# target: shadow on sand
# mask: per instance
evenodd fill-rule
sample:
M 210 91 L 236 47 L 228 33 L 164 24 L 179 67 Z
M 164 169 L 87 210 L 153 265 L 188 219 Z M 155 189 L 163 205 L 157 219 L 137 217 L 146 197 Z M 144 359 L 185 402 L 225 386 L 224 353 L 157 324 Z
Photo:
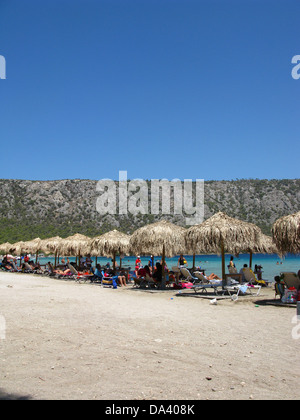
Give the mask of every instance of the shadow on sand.
M 2 389 L 0 389 L 0 400 L 30 400 L 32 399 L 31 396 L 27 395 L 24 395 L 10 394 L 6 392 Z

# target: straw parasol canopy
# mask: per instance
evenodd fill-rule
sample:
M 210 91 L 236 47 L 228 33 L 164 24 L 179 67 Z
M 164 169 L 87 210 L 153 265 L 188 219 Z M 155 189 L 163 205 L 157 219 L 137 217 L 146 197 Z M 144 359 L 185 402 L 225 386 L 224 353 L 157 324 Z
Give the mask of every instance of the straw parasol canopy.
M 124 233 L 120 232 L 116 230 L 111 231 L 99 236 L 92 239 L 90 245 L 91 255 L 98 256 L 115 257 L 116 254 L 129 254 L 129 246 L 130 236 Z
M 119 254 L 120 256 L 120 266 L 121 264 L 121 255 L 129 254 L 130 249 L 129 244 L 130 236 L 126 234 L 116 230 L 111 231 L 106 233 L 100 236 L 96 237 L 91 240 L 90 247 L 90 254 L 94 256 L 103 256 L 113 258 L 113 266 L 115 270 L 115 265 L 116 255 Z
M 278 254 L 279 252 L 277 247 L 272 237 L 261 233 L 261 234 L 259 238 L 259 242 L 258 246 L 253 249 L 252 252 L 262 253 L 269 254 Z
M 40 238 L 36 238 L 33 240 L 24 242 L 23 245 L 22 252 L 30 253 L 31 254 L 37 254 L 40 248 L 41 240 Z
M 130 242 L 130 251 L 136 255 L 140 254 L 147 255 L 163 255 L 163 247 L 165 250 L 165 256 L 170 257 L 185 252 L 185 235 L 186 229 L 182 227 L 173 224 L 165 220 L 164 220 L 139 228 L 131 235 Z
M 11 249 L 10 247 L 9 252 L 10 252 L 15 255 L 19 255 L 18 256 L 22 254 L 23 251 L 24 253 L 25 242 L 21 241 L 20 241 L 16 243 L 11 245 Z
M 7 242 L 0 245 L 0 254 L 3 254 L 4 255 L 9 253 L 12 246 L 12 244 Z
M 165 272 L 164 268 L 165 262 L 165 257 L 172 257 L 181 253 L 185 253 L 186 249 L 185 242 L 185 235 L 186 229 L 182 227 L 173 224 L 165 220 L 164 220 L 139 228 L 131 235 L 130 242 L 130 251 L 136 255 L 142 254 L 145 255 L 162 255 L 163 278 L 162 287 L 165 288 Z
M 91 238 L 81 234 L 75 234 L 75 235 L 62 239 L 58 248 L 58 252 L 62 255 L 78 256 L 82 255 L 87 254 L 89 253 L 90 247 Z
M 280 218 L 273 224 L 272 231 L 273 239 L 279 250 L 282 254 L 289 253 L 296 254 L 300 254 L 300 212 L 298 212 L 293 214 Z
M 61 237 L 57 236 L 56 237 L 52 237 L 47 239 L 43 239 L 40 244 L 40 251 L 41 251 L 47 254 L 52 253 L 56 253 L 59 247 L 63 240 Z
M 222 278 L 225 279 L 225 252 L 235 254 L 255 248 L 259 242 L 259 238 L 261 234 L 261 230 L 253 224 L 229 217 L 228 215 L 222 212 L 219 212 L 201 224 L 193 226 L 186 231 L 186 244 L 190 252 L 201 253 L 205 248 L 207 253 L 222 253 Z

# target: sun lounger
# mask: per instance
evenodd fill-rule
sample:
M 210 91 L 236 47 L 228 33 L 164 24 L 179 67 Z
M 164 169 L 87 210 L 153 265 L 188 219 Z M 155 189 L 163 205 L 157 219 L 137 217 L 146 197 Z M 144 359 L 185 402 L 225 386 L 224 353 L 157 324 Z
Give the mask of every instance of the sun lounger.
M 144 289 L 148 287 L 149 288 L 153 288 L 157 286 L 158 284 L 159 283 L 155 282 L 153 278 L 147 274 L 146 275 L 146 276 L 138 278 L 133 278 L 134 282 L 134 285 L 139 287 L 140 288 Z
M 280 301 L 284 295 L 285 291 L 285 285 L 275 281 L 274 289 L 275 291 L 275 300 L 278 294 L 280 297 Z
M 229 294 L 232 300 L 237 301 L 240 294 L 245 294 L 249 291 L 252 296 L 254 296 L 252 295 L 258 296 L 260 293 L 262 286 L 260 285 L 251 285 L 247 284 L 239 285 L 241 284 L 237 284 L 235 285 L 227 285 L 226 284 L 225 289 Z M 254 289 L 258 291 L 254 294 L 252 292 Z
M 288 289 L 293 287 L 297 290 L 299 290 L 300 288 L 300 280 L 296 273 L 292 272 L 284 272 L 280 274 L 280 276 L 283 281 Z
M 248 267 L 244 267 L 243 270 L 244 277 L 246 280 L 246 282 L 251 283 L 249 284 L 255 285 L 255 284 L 263 286 L 267 286 L 267 282 L 264 280 L 258 280 L 254 272 Z
M 118 276 L 110 276 L 108 277 L 104 276 L 104 272 L 102 272 L 102 276 L 101 285 L 104 287 L 110 287 L 117 288 L 117 286 Z
M 200 282 L 204 284 L 208 284 L 209 282 L 209 280 L 203 275 L 204 274 L 198 271 L 196 271 L 195 273 L 194 271 L 194 276 L 196 279 L 196 283 L 199 283 Z
M 192 287 L 192 289 L 196 292 L 200 291 L 203 294 L 207 294 L 209 289 L 213 289 L 213 291 L 216 295 L 220 292 L 224 293 L 222 280 L 213 280 L 209 281 L 203 274 L 199 272 L 195 272 L 194 275 L 195 276 L 197 280 Z
M 184 267 L 180 267 L 180 271 L 183 276 L 184 276 L 185 280 L 193 283 L 198 281 L 198 278 L 193 276 L 192 275 L 188 269 Z
M 68 267 L 71 272 L 73 276 L 72 276 L 76 281 L 80 282 L 82 279 L 83 281 L 92 280 L 90 279 L 94 276 L 92 275 L 88 274 L 83 274 L 77 271 L 73 265 L 69 264 L 68 263 Z
M 14 271 L 17 272 L 21 271 L 17 266 L 15 262 L 14 261 L 10 261 L 10 263 L 12 266 Z
M 138 277 L 132 277 L 132 279 L 134 282 L 134 286 L 137 287 L 142 288 L 146 288 L 147 283 L 145 277 L 141 277 L 137 278 Z
M 27 263 L 25 261 L 24 266 L 23 272 L 26 273 L 34 273 L 34 271 L 32 267 Z

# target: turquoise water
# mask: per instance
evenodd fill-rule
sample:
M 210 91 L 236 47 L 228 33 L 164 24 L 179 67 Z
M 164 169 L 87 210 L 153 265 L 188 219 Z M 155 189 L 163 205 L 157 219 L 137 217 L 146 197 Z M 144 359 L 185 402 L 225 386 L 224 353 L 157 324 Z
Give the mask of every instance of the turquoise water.
M 281 259 L 275 254 L 267 255 L 269 254 L 254 254 L 252 261 L 252 268 L 254 268 L 255 264 L 262 266 L 263 275 L 262 278 L 273 282 L 275 276 L 280 274 L 280 272 L 287 271 L 297 272 L 300 268 L 300 256 L 288 255 L 283 259 Z M 221 265 L 221 256 L 215 255 L 197 255 L 195 259 L 196 266 L 206 270 L 206 274 L 214 273 L 221 277 L 222 270 Z M 238 271 L 242 268 L 244 264 L 249 264 L 249 254 L 240 254 L 239 257 L 234 257 L 235 264 Z M 125 267 L 130 267 L 134 270 L 136 257 L 125 257 L 122 261 L 122 265 Z M 166 260 L 169 270 L 173 266 L 177 266 L 178 256 L 173 258 L 167 258 Z M 104 266 L 107 262 L 111 262 L 110 258 L 98 257 L 98 263 Z M 193 260 L 193 256 L 184 256 L 187 262 L 189 267 L 192 267 Z M 48 261 L 54 262 L 54 258 L 39 258 L 40 264 L 44 264 Z M 141 260 L 143 265 L 147 265 L 150 257 L 143 257 L 142 255 Z M 230 259 L 230 255 L 226 255 L 225 257 L 226 267 L 226 272 Z M 154 262 L 160 260 L 160 257 L 155 257 Z M 70 258 L 70 261 L 75 261 L 75 258 Z M 119 260 L 117 257 L 117 262 L 119 265 Z M 92 259 L 95 263 L 95 258 Z

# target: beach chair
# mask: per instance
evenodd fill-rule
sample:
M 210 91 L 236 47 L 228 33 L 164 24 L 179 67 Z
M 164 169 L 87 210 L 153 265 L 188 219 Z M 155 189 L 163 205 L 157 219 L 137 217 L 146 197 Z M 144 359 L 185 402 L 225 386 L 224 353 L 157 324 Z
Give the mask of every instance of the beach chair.
M 247 282 L 254 286 L 256 285 L 267 286 L 267 282 L 264 280 L 258 280 L 251 268 L 247 267 L 246 266 L 243 270 L 244 278 L 246 279 L 246 283 Z
M 17 266 L 15 262 L 16 261 L 10 261 L 11 265 L 12 263 L 13 269 L 15 272 L 20 272 L 21 271 Z
M 220 292 L 224 293 L 222 280 L 213 280 L 209 281 L 201 272 L 194 272 L 194 275 L 198 281 L 193 284 L 192 288 L 195 292 L 199 292 L 203 294 L 207 294 L 209 289 L 213 289 L 214 294 L 218 295 L 219 291 Z
M 64 277 L 64 276 L 57 273 L 56 272 L 52 264 L 50 263 L 48 263 L 48 276 L 57 278 L 58 279 Z
M 134 287 L 142 288 L 146 288 L 147 283 L 145 277 L 138 277 L 140 278 L 135 277 L 131 277 L 131 278 L 134 282 Z
M 198 282 L 199 279 L 196 277 L 192 276 L 192 275 L 188 269 L 184 267 L 180 267 L 180 271 L 183 276 L 184 276 L 185 280 L 193 283 L 196 282 Z
M 196 283 L 208 284 L 209 282 L 209 280 L 203 275 L 204 274 L 198 271 L 195 271 L 194 274 L 194 278 L 195 276 L 197 280 Z
M 300 280 L 296 273 L 292 272 L 282 272 L 281 274 L 280 272 L 280 277 L 283 281 L 288 289 L 290 288 L 294 288 L 299 291 L 300 287 Z
M 148 275 L 150 274 L 146 274 L 145 278 L 146 286 L 148 286 L 148 288 L 154 288 L 157 284 L 151 276 Z
M 102 287 L 112 287 L 116 289 L 117 287 L 118 276 L 112 276 L 106 277 L 104 276 L 104 272 L 102 272 L 102 278 L 101 283 Z
M 229 266 L 228 268 L 229 274 L 237 274 L 238 272 L 236 268 L 236 267 Z
M 239 295 L 244 295 L 248 292 L 253 296 L 258 296 L 260 293 L 262 286 L 260 285 L 242 284 L 234 284 L 230 285 L 226 285 L 224 288 L 226 292 L 227 291 L 230 296 L 232 300 L 237 301 L 239 297 Z M 252 293 L 253 289 L 255 289 L 257 293 Z
M 32 267 L 26 262 L 25 261 L 24 266 L 23 272 L 26 273 L 34 273 L 34 271 Z
M 275 282 L 274 288 L 275 292 L 275 300 L 278 295 L 280 296 L 280 301 L 284 295 L 285 291 L 285 285 L 278 282 Z
M 88 280 L 92 280 L 90 279 L 94 276 L 89 274 L 88 275 L 78 272 L 72 264 L 68 264 L 68 267 L 72 274 L 73 275 L 70 275 L 66 274 L 65 276 L 74 279 L 80 283 L 81 279 L 82 280 L 86 282 Z

